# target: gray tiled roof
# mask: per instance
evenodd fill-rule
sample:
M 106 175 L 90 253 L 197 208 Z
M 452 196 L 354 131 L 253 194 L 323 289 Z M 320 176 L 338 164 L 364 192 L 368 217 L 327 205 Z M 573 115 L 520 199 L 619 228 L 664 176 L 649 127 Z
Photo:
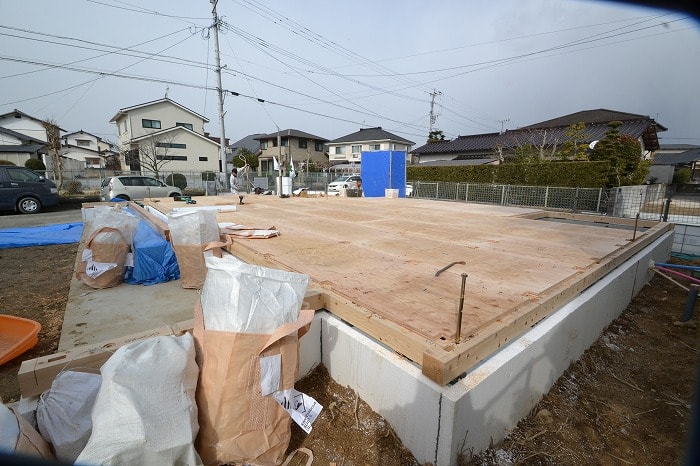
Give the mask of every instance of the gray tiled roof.
M 341 137 L 329 142 L 332 143 L 360 142 L 379 141 L 383 141 L 387 140 L 394 141 L 409 145 L 413 145 L 416 143 L 382 129 L 381 127 L 374 127 L 372 128 L 363 128 L 356 132 Z
M 277 132 L 266 134 L 261 134 L 255 135 L 254 139 L 259 140 L 263 140 L 267 139 L 276 138 L 278 134 L 282 137 L 291 137 L 300 138 L 319 141 L 327 143 L 328 139 L 324 138 L 301 131 L 294 129 L 284 129 Z
M 415 155 L 438 154 L 449 154 L 460 155 L 472 153 L 482 154 L 494 153 L 498 146 L 506 149 L 520 146 L 528 143 L 539 146 L 544 141 L 546 145 L 555 142 L 560 145 L 569 139 L 567 135 L 568 126 L 561 126 L 549 127 L 538 124 L 515 130 L 509 130 L 501 134 L 491 133 L 464 136 L 460 136 L 454 140 L 426 144 L 411 151 Z M 627 120 L 622 121 L 622 125 L 617 128 L 620 134 L 643 139 L 647 150 L 655 150 L 658 146 L 655 122 L 650 119 Z M 588 143 L 602 139 L 609 128 L 607 121 L 586 124 L 585 131 L 586 136 L 582 142 Z
M 21 145 L 0 145 L 0 152 L 5 153 L 36 153 L 46 146 L 43 144 L 23 144 Z
M 700 147 L 683 152 L 674 154 L 656 154 L 652 163 L 654 165 L 676 165 L 692 163 L 692 162 L 700 160 Z
M 649 116 L 611 110 L 605 109 L 594 109 L 581 111 L 519 128 L 519 130 L 541 128 L 549 128 L 559 126 L 569 126 L 573 124 L 583 122 L 587 124 L 606 123 L 616 121 L 639 120 L 649 120 L 653 121 Z M 664 131 L 668 129 L 657 123 L 658 131 Z

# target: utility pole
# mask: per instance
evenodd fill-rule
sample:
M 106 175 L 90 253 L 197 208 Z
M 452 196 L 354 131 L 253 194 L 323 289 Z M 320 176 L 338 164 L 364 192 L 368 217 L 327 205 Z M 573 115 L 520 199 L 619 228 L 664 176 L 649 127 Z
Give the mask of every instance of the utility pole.
M 214 33 L 215 59 L 216 66 L 215 71 L 217 80 L 218 105 L 220 129 L 220 174 L 223 186 L 228 187 L 226 172 L 226 143 L 224 117 L 224 98 L 221 77 L 220 53 L 218 33 L 220 25 L 220 20 L 217 14 L 216 7 L 218 0 L 209 0 L 213 7 L 212 12 L 214 21 L 213 26 Z
M 432 133 L 433 129 L 433 125 L 435 124 L 437 116 L 434 113 L 434 105 L 435 97 L 438 95 L 442 95 L 442 93 L 441 92 L 434 89 L 433 92 L 430 93 L 431 97 L 430 112 L 430 116 L 429 135 Z

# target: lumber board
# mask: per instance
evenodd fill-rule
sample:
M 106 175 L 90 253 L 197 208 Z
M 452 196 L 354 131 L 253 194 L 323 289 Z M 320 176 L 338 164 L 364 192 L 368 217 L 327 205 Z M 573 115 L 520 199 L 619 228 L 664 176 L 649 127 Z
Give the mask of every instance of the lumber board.
M 126 344 L 157 336 L 172 335 L 180 335 L 186 332 L 191 332 L 194 325 L 194 318 L 168 325 L 164 325 L 120 338 L 113 339 L 90 345 L 79 346 L 69 350 L 28 360 L 22 362 L 18 374 L 18 380 L 22 397 L 26 398 L 39 395 L 49 388 L 57 375 L 64 370 L 94 370 L 100 368 L 118 348 Z M 309 289 L 305 295 L 302 308 L 318 310 L 324 307 L 323 296 L 317 289 Z
M 673 228 L 671 224 L 659 224 L 646 234 L 646 242 L 639 241 L 631 242 L 628 248 L 617 251 L 599 262 L 593 264 L 579 276 L 569 277 L 532 301 L 517 306 L 503 315 L 498 325 L 492 323 L 478 330 L 448 351 L 437 349 L 428 349 L 424 355 L 422 368 L 425 375 L 440 384 L 447 384 L 481 361 L 548 315 L 568 302 L 642 249 L 648 244 Z
M 421 366 L 425 375 L 439 383 L 446 383 L 568 301 L 673 226 L 656 222 L 527 209 L 413 199 L 323 198 L 287 198 L 247 195 L 244 203 L 236 212 L 216 214 L 219 220 L 241 224 L 273 224 L 281 233 L 279 237 L 256 241 L 234 238 L 227 251 L 250 263 L 308 274 L 323 294 L 324 308 Z M 468 273 L 460 343 L 455 341 L 461 274 Z M 453 266 L 436 277 L 434 272 L 457 260 L 466 264 Z M 173 203 L 165 200 L 157 204 L 165 214 Z M 199 205 L 208 203 L 206 198 L 197 201 Z M 566 222 L 548 221 L 563 218 Z

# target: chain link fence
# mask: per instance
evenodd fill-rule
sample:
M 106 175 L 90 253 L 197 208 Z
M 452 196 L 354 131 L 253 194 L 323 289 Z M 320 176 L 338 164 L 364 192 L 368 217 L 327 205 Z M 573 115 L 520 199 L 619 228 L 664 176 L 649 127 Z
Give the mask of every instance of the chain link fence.
M 578 213 L 590 213 L 617 217 L 634 218 L 638 215 L 643 219 L 694 225 L 700 225 L 700 185 L 689 184 L 676 187 L 659 184 L 619 187 L 610 189 L 596 188 L 580 188 L 439 182 L 412 181 L 408 183 L 412 189 L 410 197 L 448 201 L 457 201 L 507 206 L 529 207 Z M 103 179 L 117 175 L 140 175 L 145 173 L 122 171 L 97 170 L 63 170 L 63 189 L 69 193 L 99 194 Z M 161 171 L 158 178 L 164 181 L 171 181 L 174 174 L 183 175 L 186 185 L 185 190 L 211 192 L 211 182 L 215 183 L 217 191 L 226 190 L 229 175 L 212 172 L 183 172 Z M 292 188 L 303 187 L 317 191 L 325 191 L 333 178 L 333 174 L 321 172 L 301 173 L 292 180 Z M 242 176 L 243 190 L 251 192 L 257 187 L 276 191 L 279 180 L 277 172 L 256 173 L 250 172 Z M 45 176 L 55 182 L 59 181 L 55 173 L 47 171 Z
M 578 213 L 587 213 L 629 218 L 634 218 L 638 215 L 643 219 L 688 224 L 700 224 L 700 186 L 688 185 L 679 191 L 662 184 L 620 187 L 611 189 L 595 188 L 579 188 L 459 183 L 414 181 L 409 183 L 412 187 L 412 197 L 427 199 L 468 202 L 521 207 L 530 207 Z

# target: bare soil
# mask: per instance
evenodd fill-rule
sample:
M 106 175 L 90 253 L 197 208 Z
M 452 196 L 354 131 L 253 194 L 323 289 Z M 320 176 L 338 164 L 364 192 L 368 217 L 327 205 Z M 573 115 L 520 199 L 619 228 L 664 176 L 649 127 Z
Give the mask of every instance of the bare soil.
M 482 453 L 465 450 L 460 459 L 461 465 L 627 465 L 664 465 L 682 463 L 691 440 L 688 431 L 698 363 L 698 313 L 687 323 L 680 323 L 688 293 L 677 284 L 657 274 L 630 304 L 624 313 L 605 330 L 597 342 L 571 366 L 527 417 L 521 421 L 506 439 Z M 293 425 L 290 452 L 299 447 L 309 448 L 314 453 L 314 465 L 417 465 L 416 459 L 403 446 L 390 426 L 349 388 L 337 385 L 321 365 L 297 384 L 298 389 L 312 396 L 325 407 L 308 435 Z M 21 361 L 56 352 L 78 245 L 51 246 L 0 250 L 0 312 L 34 319 L 42 324 L 39 343 L 35 348 L 0 367 L 0 398 L 6 403 L 17 401 L 20 395 L 16 377 Z M 700 266 L 700 260 L 674 261 Z M 686 287 L 689 282 L 679 279 Z

